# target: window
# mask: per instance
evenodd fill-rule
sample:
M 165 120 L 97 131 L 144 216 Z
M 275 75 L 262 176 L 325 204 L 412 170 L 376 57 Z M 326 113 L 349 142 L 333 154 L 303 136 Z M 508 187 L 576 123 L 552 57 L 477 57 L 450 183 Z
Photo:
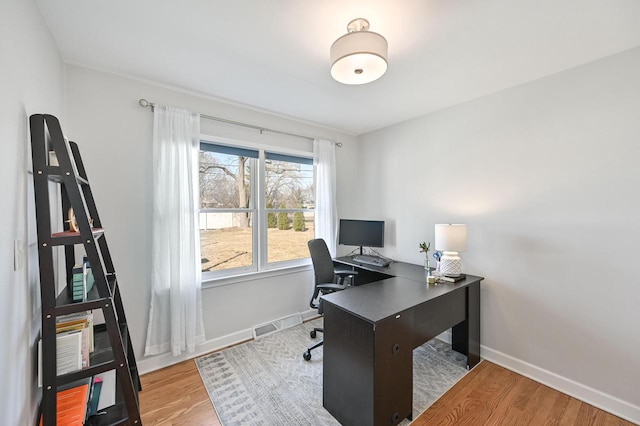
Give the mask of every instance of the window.
M 314 221 L 315 193 L 313 163 L 311 159 L 283 155 L 267 152 L 265 163 L 265 202 L 267 214 L 267 253 L 268 263 L 275 263 L 287 260 L 309 258 L 307 242 L 314 238 Z
M 243 148 L 202 141 L 200 149 L 200 229 L 203 275 L 205 279 L 266 270 L 276 267 L 306 264 L 309 256 L 307 241 L 314 238 L 314 200 L 315 192 L 313 162 L 311 158 L 259 149 Z

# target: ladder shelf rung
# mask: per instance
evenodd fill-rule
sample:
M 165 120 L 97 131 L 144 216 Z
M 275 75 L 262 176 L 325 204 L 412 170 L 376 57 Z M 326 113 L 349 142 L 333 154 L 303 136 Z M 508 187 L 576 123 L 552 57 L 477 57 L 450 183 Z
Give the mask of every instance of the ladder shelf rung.
M 117 368 L 117 364 L 114 359 L 109 361 L 96 364 L 83 369 L 57 376 L 56 380 L 58 385 L 58 386 L 63 385 L 77 381 L 82 379 L 88 377 L 103 373 L 107 371 L 114 370 Z
M 81 236 L 80 232 L 70 231 L 64 231 L 60 232 L 54 233 L 51 236 L 51 245 L 60 245 L 81 244 L 85 243 L 82 236 Z M 104 228 L 92 228 L 92 233 L 94 238 L 100 238 L 104 233 Z
M 63 172 L 59 166 L 46 166 L 46 174 L 49 180 L 53 182 L 60 183 L 64 183 L 65 179 L 69 177 L 75 175 L 70 172 Z M 74 176 L 78 184 L 85 185 L 89 185 L 88 180 L 80 176 Z M 66 174 L 69 173 L 69 175 Z

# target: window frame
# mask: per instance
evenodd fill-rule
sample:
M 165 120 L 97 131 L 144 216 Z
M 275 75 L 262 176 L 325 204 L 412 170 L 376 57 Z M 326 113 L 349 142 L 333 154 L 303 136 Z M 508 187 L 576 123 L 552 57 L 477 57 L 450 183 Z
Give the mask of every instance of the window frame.
M 238 149 L 258 150 L 258 157 L 251 166 L 250 186 L 251 200 L 248 207 L 240 209 L 236 208 L 219 209 L 213 208 L 198 209 L 198 213 L 214 212 L 221 213 L 231 213 L 241 211 L 249 211 L 252 215 L 252 266 L 238 267 L 225 270 L 202 272 L 202 283 L 209 283 L 215 285 L 224 285 L 254 279 L 259 277 L 285 274 L 309 269 L 311 265 L 310 257 L 268 263 L 268 231 L 267 224 L 269 212 L 278 212 L 282 211 L 293 212 L 297 211 L 308 212 L 313 212 L 315 217 L 316 209 L 294 208 L 281 209 L 277 208 L 266 209 L 266 152 L 280 155 L 308 159 L 313 164 L 313 152 L 292 149 L 208 135 L 201 135 L 200 144 L 213 144 Z M 313 167 L 314 186 L 316 177 L 315 165 Z

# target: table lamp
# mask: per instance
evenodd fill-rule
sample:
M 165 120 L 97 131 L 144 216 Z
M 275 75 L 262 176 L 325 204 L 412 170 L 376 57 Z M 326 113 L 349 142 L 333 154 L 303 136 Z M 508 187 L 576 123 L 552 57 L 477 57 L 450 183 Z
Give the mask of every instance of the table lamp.
M 440 273 L 445 276 L 455 277 L 459 277 L 461 273 L 461 261 L 458 252 L 465 251 L 467 247 L 467 224 L 435 224 L 435 250 L 443 252 L 440 262 Z

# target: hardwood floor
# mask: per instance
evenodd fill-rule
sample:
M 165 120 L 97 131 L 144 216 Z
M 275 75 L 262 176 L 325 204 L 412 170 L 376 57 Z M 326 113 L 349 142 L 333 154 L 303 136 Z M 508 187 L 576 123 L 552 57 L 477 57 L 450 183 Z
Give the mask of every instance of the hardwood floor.
M 142 423 L 146 426 L 154 425 L 199 426 L 221 426 L 195 364 L 192 359 L 178 364 L 140 376 L 143 390 L 139 394 Z
M 568 425 L 582 426 L 593 425 L 633 425 L 633 424 L 539 383 L 484 360 L 470 372 L 417 419 L 411 426 L 478 425 Z
M 492 363 L 483 361 L 411 424 L 414 426 L 473 425 L 572 425 L 579 426 L 600 425 L 632 426 L 633 424 Z M 143 391 L 139 394 L 143 425 L 221 426 L 194 362 L 190 360 L 142 376 Z

